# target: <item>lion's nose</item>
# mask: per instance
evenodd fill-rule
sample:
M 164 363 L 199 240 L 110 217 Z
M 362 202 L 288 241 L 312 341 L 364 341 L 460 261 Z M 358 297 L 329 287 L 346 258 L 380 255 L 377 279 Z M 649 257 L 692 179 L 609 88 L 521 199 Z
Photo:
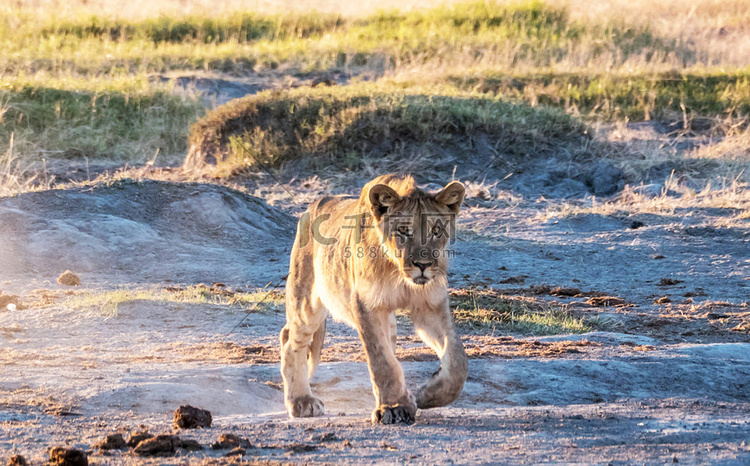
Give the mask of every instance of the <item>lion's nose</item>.
M 430 267 L 434 264 L 434 260 L 421 260 L 417 261 L 412 261 L 414 265 L 420 269 L 423 274 L 425 270 Z

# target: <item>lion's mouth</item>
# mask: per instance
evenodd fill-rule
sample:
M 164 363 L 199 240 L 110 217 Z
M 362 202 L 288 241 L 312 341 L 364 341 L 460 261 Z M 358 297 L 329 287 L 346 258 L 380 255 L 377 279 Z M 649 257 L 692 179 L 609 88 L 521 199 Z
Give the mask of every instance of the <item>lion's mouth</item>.
M 426 277 L 423 275 L 420 276 L 412 279 L 415 284 L 423 285 L 427 283 L 430 279 Z

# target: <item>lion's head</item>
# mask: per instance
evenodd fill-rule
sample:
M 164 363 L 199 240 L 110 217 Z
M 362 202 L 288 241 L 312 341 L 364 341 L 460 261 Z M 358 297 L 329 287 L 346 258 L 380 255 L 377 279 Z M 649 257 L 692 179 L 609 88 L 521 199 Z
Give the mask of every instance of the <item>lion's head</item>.
M 437 193 L 428 193 L 417 188 L 412 177 L 399 177 L 388 175 L 376 179 L 366 185 L 363 191 L 363 198 L 369 206 L 382 246 L 382 252 L 385 257 L 396 265 L 406 281 L 418 285 L 424 285 L 438 277 L 446 277 L 450 251 L 448 247 L 455 235 L 456 218 L 465 196 L 464 186 L 456 181 L 450 183 Z

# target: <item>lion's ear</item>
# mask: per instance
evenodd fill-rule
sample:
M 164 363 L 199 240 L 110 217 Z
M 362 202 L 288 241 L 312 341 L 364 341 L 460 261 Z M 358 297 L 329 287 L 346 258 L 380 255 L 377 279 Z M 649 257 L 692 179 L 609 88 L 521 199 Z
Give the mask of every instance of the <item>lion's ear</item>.
M 458 213 L 465 197 L 465 189 L 462 183 L 454 181 L 444 187 L 435 197 L 436 201 L 443 204 L 455 213 Z
M 379 184 L 370 188 L 369 193 L 369 199 L 374 217 L 379 220 L 387 211 L 389 207 L 393 206 L 400 198 L 396 191 L 384 184 Z

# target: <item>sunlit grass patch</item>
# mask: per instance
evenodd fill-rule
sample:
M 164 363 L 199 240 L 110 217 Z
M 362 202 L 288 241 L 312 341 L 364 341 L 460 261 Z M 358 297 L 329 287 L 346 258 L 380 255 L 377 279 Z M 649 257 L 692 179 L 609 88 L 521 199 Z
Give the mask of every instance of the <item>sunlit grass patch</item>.
M 90 81 L 78 78 L 56 78 L 39 76 L 35 78 L 17 78 L 0 80 L 0 100 L 3 110 L 0 116 L 0 145 L 9 144 L 10 138 L 14 139 L 14 151 L 21 156 L 33 160 L 52 157 L 97 159 L 103 158 L 121 161 L 144 161 L 152 158 L 158 152 L 165 156 L 185 150 L 187 127 L 204 111 L 197 99 L 187 99 L 174 95 L 168 85 L 155 85 L 141 78 L 120 78 Z
M 469 89 L 524 101 L 534 105 L 545 105 L 565 108 L 568 112 L 610 120 L 615 119 L 642 120 L 663 119 L 680 120 L 691 117 L 732 116 L 737 117 L 750 114 L 750 69 L 730 71 L 701 72 L 651 72 L 647 70 L 640 71 L 597 73 L 591 71 L 548 73 L 512 73 L 492 71 L 484 71 L 448 75 L 444 79 L 462 89 Z
M 164 42 L 201 42 L 206 43 L 249 42 L 261 39 L 282 39 L 296 37 L 305 38 L 333 32 L 343 25 L 344 20 L 340 16 L 319 14 L 261 15 L 249 12 L 239 12 L 216 17 L 191 15 L 176 17 L 163 15 L 138 21 L 95 16 L 78 18 L 52 22 L 42 27 L 38 34 L 44 38 L 75 38 L 79 39 L 90 38 L 115 41 L 147 40 L 156 44 Z
M 409 12 L 384 12 L 358 18 L 346 18 L 336 15 L 315 13 L 275 15 L 266 15 L 240 11 L 211 16 L 165 16 L 135 20 L 88 15 L 65 18 L 52 17 L 45 11 L 26 11 L 18 17 L 0 13 L 0 35 L 9 49 L 5 57 L 5 67 L 54 71 L 67 68 L 75 70 L 81 65 L 106 72 L 137 68 L 146 71 L 161 71 L 178 67 L 195 68 L 233 65 L 213 56 L 213 51 L 219 52 L 223 44 L 233 45 L 240 68 L 254 67 L 273 68 L 284 62 L 299 68 L 312 69 L 348 64 L 360 66 L 370 61 L 373 53 L 384 54 L 394 61 L 423 61 L 428 54 L 449 55 L 468 47 L 482 53 L 510 48 L 513 43 L 524 56 L 529 57 L 543 49 L 554 49 L 563 54 L 567 42 L 579 36 L 583 26 L 570 26 L 565 10 L 536 1 L 521 1 L 510 4 L 499 2 L 471 2 L 456 6 L 446 6 Z M 301 46 L 304 54 L 290 54 L 285 51 Z M 176 45 L 163 54 L 164 45 Z
M 279 291 L 258 289 L 253 291 L 233 290 L 222 287 L 199 285 L 183 287 L 160 287 L 125 289 L 121 289 L 77 295 L 65 301 L 64 306 L 73 309 L 97 310 L 106 315 L 113 316 L 117 314 L 118 306 L 125 303 L 136 301 L 148 301 L 158 303 L 191 304 L 205 304 L 230 308 L 248 310 L 255 312 L 267 312 L 275 310 L 283 305 L 283 293 Z
M 493 64 L 511 68 L 521 65 L 544 68 L 561 64 L 578 66 L 582 63 L 602 61 L 609 66 L 620 66 L 633 59 L 659 64 L 695 64 L 704 59 L 676 37 L 662 37 L 647 24 L 625 24 L 610 18 L 603 22 L 572 20 L 564 6 L 532 0 L 511 2 L 493 1 L 471 1 L 406 12 L 394 10 L 354 18 L 313 12 L 269 15 L 243 11 L 163 16 L 136 20 L 83 14 L 71 17 L 51 16 L 47 10 L 24 10 L 22 14 L 0 13 L 0 63 L 8 70 L 90 73 L 155 72 L 178 69 L 208 69 L 243 73 L 282 67 L 311 71 L 365 66 L 376 62 L 387 68 L 430 63 L 472 63 L 476 65 Z
M 594 330 L 594 324 L 571 314 L 564 306 L 549 304 L 529 298 L 505 296 L 493 290 L 462 289 L 451 292 L 452 313 L 457 324 L 475 327 L 493 328 L 502 331 L 527 335 L 544 335 L 557 334 L 584 333 Z

